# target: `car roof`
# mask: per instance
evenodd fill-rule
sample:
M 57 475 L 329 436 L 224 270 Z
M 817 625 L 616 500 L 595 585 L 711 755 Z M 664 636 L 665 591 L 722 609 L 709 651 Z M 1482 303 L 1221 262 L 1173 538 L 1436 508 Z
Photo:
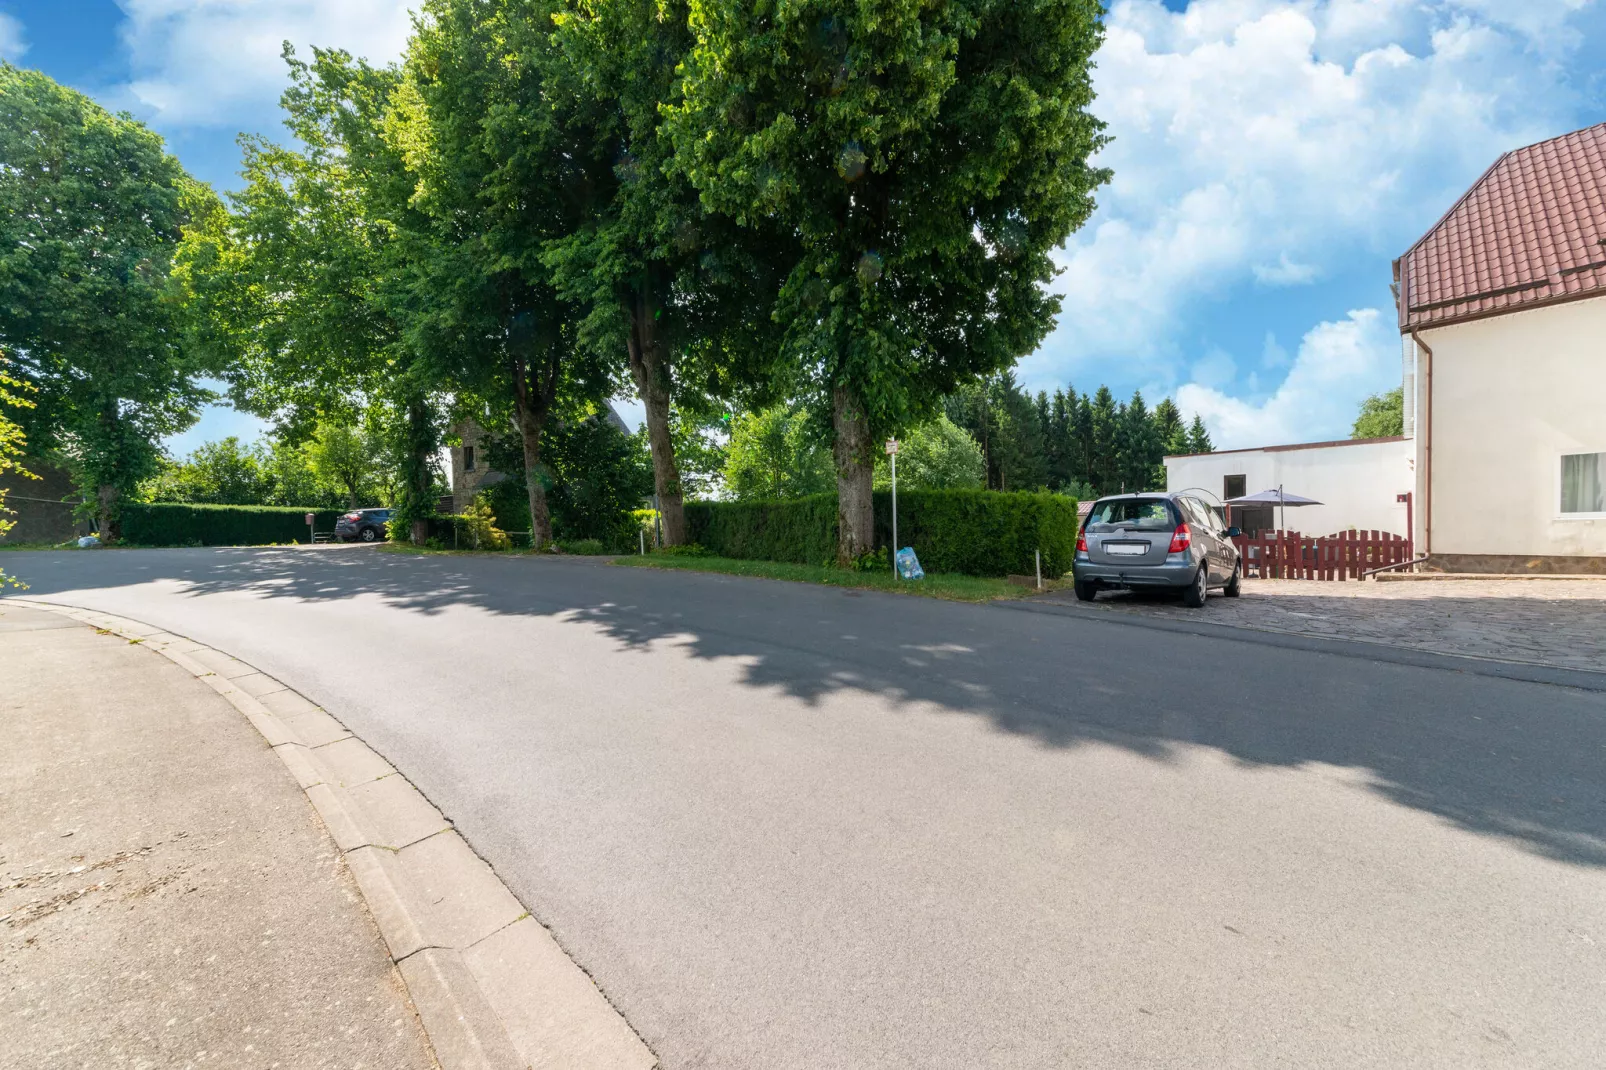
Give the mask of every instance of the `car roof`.
M 1096 500 L 1100 502 L 1124 500 L 1165 499 L 1169 500 L 1180 496 L 1183 492 L 1157 491 L 1153 492 L 1141 492 L 1103 496 Z

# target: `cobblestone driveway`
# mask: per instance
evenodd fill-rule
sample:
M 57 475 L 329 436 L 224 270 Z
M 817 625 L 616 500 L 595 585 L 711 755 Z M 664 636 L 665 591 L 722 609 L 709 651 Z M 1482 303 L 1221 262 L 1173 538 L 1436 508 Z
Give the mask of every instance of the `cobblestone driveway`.
M 1366 582 L 1245 580 L 1241 599 L 1212 596 L 1203 611 L 1185 609 L 1173 599 L 1143 594 L 1103 593 L 1094 604 L 1079 603 L 1068 590 L 1040 597 L 1089 612 L 1125 613 L 1271 631 L 1408 647 L 1427 651 L 1606 673 L 1606 580 L 1477 580 Z

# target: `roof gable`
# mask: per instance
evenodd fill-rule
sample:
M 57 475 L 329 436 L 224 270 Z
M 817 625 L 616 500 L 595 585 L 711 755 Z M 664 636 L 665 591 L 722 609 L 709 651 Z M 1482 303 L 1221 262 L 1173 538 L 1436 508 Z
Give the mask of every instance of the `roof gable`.
M 1524 308 L 1606 293 L 1606 127 L 1604 123 L 1504 154 L 1425 236 L 1397 262 L 1399 324 L 1402 331 L 1436 326 Z

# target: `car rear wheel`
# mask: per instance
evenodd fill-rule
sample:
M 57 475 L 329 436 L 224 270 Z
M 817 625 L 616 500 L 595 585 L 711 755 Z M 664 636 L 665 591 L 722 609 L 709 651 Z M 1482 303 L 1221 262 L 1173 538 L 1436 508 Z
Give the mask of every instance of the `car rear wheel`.
M 1096 584 L 1084 581 L 1077 581 L 1074 585 L 1075 595 L 1079 601 L 1090 602 L 1096 598 L 1097 590 Z
M 378 534 L 376 529 L 372 527 L 364 527 L 360 533 L 360 539 L 364 542 L 374 542 L 378 539 Z
M 1193 580 L 1183 592 L 1183 603 L 1190 608 L 1199 608 L 1204 606 L 1207 598 L 1208 590 L 1208 583 L 1205 566 L 1201 565 Z
M 1230 579 L 1223 592 L 1228 597 L 1235 598 L 1241 596 L 1241 573 L 1242 567 L 1241 562 L 1235 564 L 1233 572 Z

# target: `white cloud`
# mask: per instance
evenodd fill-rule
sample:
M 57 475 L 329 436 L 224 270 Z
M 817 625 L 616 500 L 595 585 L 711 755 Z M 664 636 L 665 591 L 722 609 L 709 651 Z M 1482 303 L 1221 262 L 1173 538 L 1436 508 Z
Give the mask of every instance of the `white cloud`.
M 23 24 L 12 16 L 0 12 L 0 59 L 9 60 L 18 60 L 30 49 L 25 37 Z
M 1202 415 L 1219 450 L 1345 436 L 1360 404 L 1397 362 L 1397 345 L 1390 322 L 1376 309 L 1352 310 L 1343 321 L 1321 323 L 1305 335 L 1289 373 L 1273 394 L 1258 402 L 1232 397 L 1203 381 L 1188 382 L 1178 389 L 1176 400 L 1182 411 Z
M 411 29 L 408 0 L 117 0 L 127 16 L 122 32 L 131 56 L 134 78 L 123 90 L 133 108 L 164 128 L 223 123 L 270 113 L 288 82 L 280 51 L 287 39 L 305 56 L 313 45 L 341 48 L 379 63 L 399 58 Z
M 1181 381 L 1201 350 L 1200 323 L 1228 295 L 1236 322 L 1267 312 L 1276 300 L 1265 288 L 1309 285 L 1364 264 L 1375 265 L 1378 292 L 1388 284 L 1388 264 L 1502 151 L 1571 129 L 1577 104 L 1555 55 L 1566 50 L 1568 19 L 1590 0 L 1194 0 L 1180 13 L 1155 0 L 1116 0 L 1109 9 L 1106 43 L 1097 57 L 1095 109 L 1115 139 L 1101 156 L 1116 177 L 1100 194 L 1101 210 L 1060 256 L 1064 302 L 1059 329 L 1021 368 L 1028 385 L 1097 381 L 1115 361 L 1126 378 L 1171 386 Z M 1347 428 L 1347 419 L 1307 428 L 1318 436 Z
M 1270 286 L 1283 286 L 1304 285 L 1314 282 L 1322 272 L 1315 265 L 1293 262 L 1285 252 L 1279 254 L 1278 262 L 1272 265 L 1258 264 L 1253 267 L 1253 273 L 1257 281 Z

